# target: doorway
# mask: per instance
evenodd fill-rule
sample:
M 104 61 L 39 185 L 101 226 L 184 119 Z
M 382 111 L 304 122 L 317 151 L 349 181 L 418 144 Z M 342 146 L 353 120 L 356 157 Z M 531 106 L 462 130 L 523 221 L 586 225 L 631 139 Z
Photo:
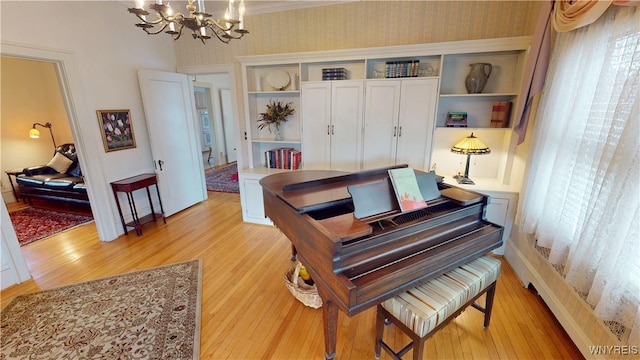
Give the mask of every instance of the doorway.
M 85 180 L 97 231 L 101 240 L 115 239 L 118 235 L 116 221 L 108 206 L 94 206 L 98 203 L 108 203 L 112 196 L 105 183 L 103 170 L 99 163 L 86 160 L 100 158 L 96 148 L 91 146 L 86 146 L 86 142 L 83 138 L 79 118 L 90 113 L 82 99 L 83 89 L 79 81 L 80 77 L 77 71 L 75 60 L 71 54 L 63 51 L 57 51 L 45 48 L 7 43 L 3 42 L 0 52 L 0 56 L 29 60 L 43 61 L 51 64 L 55 67 L 63 102 L 71 132 L 73 141 L 77 146 L 78 157 L 84 174 L 88 175 Z M 13 261 L 7 263 L 12 271 L 16 271 L 18 275 L 18 282 L 26 280 L 30 277 L 28 269 L 16 237 L 12 223 L 11 226 L 2 227 L 4 236 L 2 238 L 3 258 L 10 257 Z M 3 219 L 8 219 L 6 223 L 10 223 L 4 202 L 2 208 Z M 3 140 L 2 145 L 7 145 Z
M 237 161 L 235 134 L 236 134 L 232 101 L 230 75 L 226 73 L 212 73 L 208 74 L 198 74 L 192 75 L 197 115 L 201 132 L 201 141 L 203 149 L 203 161 L 206 169 L 226 165 Z
M 82 221 L 92 217 L 90 205 L 82 203 L 49 200 L 37 197 L 32 199 L 27 203 L 24 199 L 16 198 L 16 178 L 24 168 L 31 168 L 47 164 L 52 158 L 57 146 L 75 143 L 64 102 L 65 95 L 62 90 L 57 67 L 55 62 L 40 60 L 2 56 L 2 127 L 1 138 L 3 199 L 7 205 L 11 220 L 17 233 L 21 245 L 47 237 L 62 231 L 76 224 L 73 214 L 82 216 Z M 35 126 L 41 133 L 39 138 L 32 139 L 26 134 Z M 73 176 L 78 175 L 80 169 L 74 166 Z M 52 221 L 41 221 L 46 218 Z M 48 128 L 41 125 L 47 124 Z

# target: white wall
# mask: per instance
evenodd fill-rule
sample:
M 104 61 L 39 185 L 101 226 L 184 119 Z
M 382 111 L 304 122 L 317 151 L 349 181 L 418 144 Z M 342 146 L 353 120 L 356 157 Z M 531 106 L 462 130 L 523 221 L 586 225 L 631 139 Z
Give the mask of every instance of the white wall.
M 153 171 L 153 164 L 137 76 L 137 69 L 143 68 L 175 72 L 176 65 L 173 40 L 167 35 L 150 36 L 134 26 L 136 18 L 127 12 L 127 4 L 123 2 L 97 1 L 76 2 L 72 1 L 4 1 L 0 3 L 0 25 L 3 56 L 7 54 L 7 49 L 15 49 L 14 45 L 27 49 L 49 50 L 69 59 L 66 77 L 71 78 L 71 106 L 77 118 L 77 127 L 72 127 L 75 142 L 88 159 L 80 159 L 91 166 L 83 166 L 89 187 L 94 215 L 96 207 L 109 210 L 97 213 L 98 232 L 103 240 L 113 240 L 122 231 L 113 197 L 110 193 L 109 182 L 141 173 Z M 137 148 L 105 153 L 96 114 L 97 109 L 130 109 Z

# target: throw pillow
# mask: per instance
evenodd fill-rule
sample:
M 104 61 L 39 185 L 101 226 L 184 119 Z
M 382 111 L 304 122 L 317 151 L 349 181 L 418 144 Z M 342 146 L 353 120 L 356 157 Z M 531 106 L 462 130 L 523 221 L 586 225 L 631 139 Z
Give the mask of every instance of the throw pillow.
M 68 158 L 60 153 L 56 152 L 55 156 L 53 158 L 47 165 L 55 170 L 60 173 L 65 173 L 73 161 Z

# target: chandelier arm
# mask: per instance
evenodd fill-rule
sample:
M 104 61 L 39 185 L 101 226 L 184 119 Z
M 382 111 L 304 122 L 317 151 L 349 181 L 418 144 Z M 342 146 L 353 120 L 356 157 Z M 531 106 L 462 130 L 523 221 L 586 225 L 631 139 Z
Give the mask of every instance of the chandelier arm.
M 152 35 L 156 35 L 162 32 L 163 32 L 163 30 L 167 28 L 168 24 L 169 23 L 164 23 L 160 29 L 156 31 L 149 31 L 149 28 L 143 28 L 143 29 L 147 34 Z M 155 27 L 156 26 L 152 27 L 155 28 Z
M 222 31 L 230 31 L 234 28 L 235 24 L 224 21 L 225 22 L 229 24 L 228 27 L 221 25 L 222 20 L 210 19 L 205 19 L 205 23 L 212 28 L 215 27 L 221 30 Z
M 212 20 L 208 26 L 220 41 L 228 44 L 232 40 L 236 40 L 242 38 L 244 35 L 244 33 L 238 33 L 237 30 L 234 30 L 234 23 L 228 28 L 221 27 L 217 21 Z M 232 31 L 237 33 L 241 35 L 236 36 L 232 35 Z
M 213 34 L 222 42 L 226 44 L 228 44 L 229 43 L 231 39 L 222 37 L 214 28 L 211 28 Z M 221 30 L 217 29 L 221 32 L 223 31 Z
M 178 23 L 178 30 L 172 33 L 170 32 L 166 32 L 168 33 L 172 36 L 173 40 L 177 40 L 181 37 L 182 33 L 182 32 L 184 25 Z

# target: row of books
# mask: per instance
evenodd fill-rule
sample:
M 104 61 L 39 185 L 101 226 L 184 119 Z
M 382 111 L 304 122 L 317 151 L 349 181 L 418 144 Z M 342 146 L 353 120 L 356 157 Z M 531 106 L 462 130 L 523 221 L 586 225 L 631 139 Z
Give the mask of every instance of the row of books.
M 301 151 L 297 150 L 293 148 L 276 148 L 265 151 L 265 163 L 267 168 L 286 169 L 292 170 L 296 170 L 300 168 L 301 160 Z
M 347 72 L 346 68 L 323 68 L 322 71 L 322 80 L 346 80 L 347 78 Z
M 492 103 L 492 110 L 490 122 L 490 128 L 500 128 L 507 127 L 510 116 L 511 107 L 512 103 L 508 101 L 497 101 Z M 467 112 L 448 112 L 445 123 L 445 127 L 467 127 Z
M 385 63 L 385 77 L 387 78 L 418 77 L 419 65 L 419 60 L 410 60 L 408 61 L 390 61 Z

